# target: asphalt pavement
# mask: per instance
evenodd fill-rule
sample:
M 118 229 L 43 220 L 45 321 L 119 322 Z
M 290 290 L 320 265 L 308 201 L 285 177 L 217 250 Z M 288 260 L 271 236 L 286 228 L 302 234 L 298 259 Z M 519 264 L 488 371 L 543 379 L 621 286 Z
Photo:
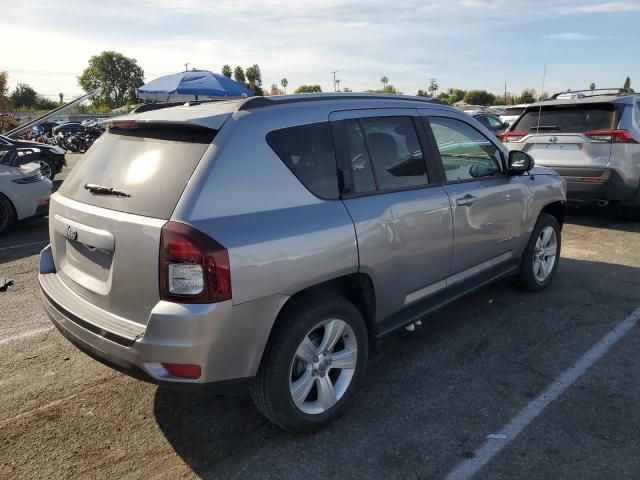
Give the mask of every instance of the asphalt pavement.
M 462 464 L 479 460 L 486 442 L 502 442 L 474 477 L 482 479 L 640 479 L 640 364 L 640 326 L 635 324 L 575 379 L 533 416 L 516 437 L 504 439 L 499 432 L 521 414 L 601 340 L 640 307 L 640 222 L 624 222 L 596 209 L 570 209 L 564 229 L 562 257 L 556 279 L 546 291 L 533 294 L 516 290 L 508 279 L 478 291 L 429 318 L 414 332 L 401 331 L 388 337 L 369 363 L 366 380 L 350 411 L 324 431 L 314 435 L 294 435 L 277 429 L 258 414 L 247 395 L 231 398 L 176 392 L 136 381 L 99 364 L 69 344 L 49 323 L 39 302 L 37 283 L 37 253 L 47 242 L 47 219 L 26 222 L 0 240 L 0 275 L 14 279 L 15 285 L 0 295 L 0 479 L 87 478 L 325 479 L 336 478 L 432 479 L 445 477 Z

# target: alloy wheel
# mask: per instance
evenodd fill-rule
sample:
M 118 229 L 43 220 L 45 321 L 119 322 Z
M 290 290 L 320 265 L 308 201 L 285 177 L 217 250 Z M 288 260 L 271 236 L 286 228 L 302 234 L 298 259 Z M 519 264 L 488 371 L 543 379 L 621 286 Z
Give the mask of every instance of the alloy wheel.
M 537 281 L 542 283 L 550 276 L 556 262 L 557 254 L 557 236 L 554 228 L 550 226 L 546 226 L 541 231 L 536 241 L 533 258 L 533 272 Z
M 305 335 L 296 352 L 290 368 L 289 387 L 291 398 L 298 409 L 307 414 L 320 414 L 332 408 L 348 390 L 355 372 L 358 356 L 358 347 L 356 337 L 352 329 L 345 321 L 338 319 L 328 319 L 315 326 Z

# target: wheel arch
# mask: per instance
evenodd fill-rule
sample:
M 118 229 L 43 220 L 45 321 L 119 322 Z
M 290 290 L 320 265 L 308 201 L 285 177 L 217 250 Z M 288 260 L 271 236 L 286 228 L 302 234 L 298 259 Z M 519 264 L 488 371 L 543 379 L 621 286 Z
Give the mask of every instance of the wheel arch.
M 375 340 L 374 330 L 375 316 L 376 309 L 374 283 L 368 274 L 358 272 L 339 277 L 308 287 L 297 292 L 288 299 L 280 309 L 272 327 L 267 344 L 269 343 L 276 332 L 280 329 L 288 311 L 295 307 L 300 302 L 311 296 L 330 295 L 332 294 L 342 296 L 353 304 L 360 312 L 366 324 L 370 345 Z

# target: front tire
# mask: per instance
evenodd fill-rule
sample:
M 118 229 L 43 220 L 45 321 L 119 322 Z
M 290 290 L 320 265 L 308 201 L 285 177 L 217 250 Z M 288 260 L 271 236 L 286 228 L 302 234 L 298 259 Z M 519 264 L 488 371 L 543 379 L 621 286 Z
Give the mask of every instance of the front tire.
M 522 289 L 530 291 L 539 291 L 545 289 L 551 282 L 556 273 L 559 264 L 561 245 L 561 228 L 559 222 L 553 215 L 542 213 L 537 222 L 522 257 L 520 271 L 518 279 L 518 284 Z
M 265 417 L 282 428 L 293 432 L 310 433 L 319 430 L 337 418 L 348 405 L 364 374 L 368 353 L 368 339 L 366 325 L 358 309 L 344 298 L 335 295 L 301 297 L 288 306 L 276 326 L 265 352 L 257 375 L 251 390 L 253 401 Z

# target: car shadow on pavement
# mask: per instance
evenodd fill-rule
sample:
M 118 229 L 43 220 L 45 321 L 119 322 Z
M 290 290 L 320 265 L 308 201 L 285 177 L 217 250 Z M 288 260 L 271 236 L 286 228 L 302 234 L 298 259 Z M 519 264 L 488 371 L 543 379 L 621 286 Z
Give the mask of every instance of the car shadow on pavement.
M 295 435 L 283 431 L 268 422 L 254 408 L 248 395 L 235 397 L 194 394 L 158 388 L 153 405 L 156 422 L 173 449 L 197 476 L 207 479 L 222 478 L 330 478 L 338 475 L 348 478 L 441 478 L 456 464 L 471 455 L 490 433 L 495 432 L 615 325 L 638 306 L 637 292 L 640 287 L 640 269 L 631 266 L 562 258 L 556 279 L 545 292 L 533 293 L 519 291 L 507 279 L 473 293 L 432 316 L 412 333 L 402 330 L 387 337 L 381 350 L 371 357 L 364 383 L 346 414 L 324 430 L 314 435 Z M 633 412 L 624 412 L 613 421 L 588 412 L 606 410 L 610 394 L 623 395 L 624 385 L 603 385 L 604 394 L 587 395 L 596 405 L 575 405 L 583 409 L 584 425 L 567 425 L 560 428 L 581 430 L 582 458 L 587 459 L 597 444 L 589 425 L 606 421 L 606 428 L 615 428 L 615 422 L 631 417 L 640 431 L 640 418 Z M 544 449 L 548 438 L 526 446 L 532 459 L 540 462 L 541 473 L 566 464 L 562 445 L 555 453 Z M 618 478 L 614 461 L 609 467 L 613 474 L 601 478 Z M 585 459 L 581 474 L 587 475 L 592 466 Z M 640 266 L 639 253 L 628 262 Z M 621 439 L 612 434 L 616 441 L 634 442 L 634 438 Z
M 565 223 L 594 228 L 603 228 L 613 230 L 628 232 L 640 232 L 640 221 L 626 220 L 614 211 L 605 208 L 593 206 L 568 206 L 565 212 Z

